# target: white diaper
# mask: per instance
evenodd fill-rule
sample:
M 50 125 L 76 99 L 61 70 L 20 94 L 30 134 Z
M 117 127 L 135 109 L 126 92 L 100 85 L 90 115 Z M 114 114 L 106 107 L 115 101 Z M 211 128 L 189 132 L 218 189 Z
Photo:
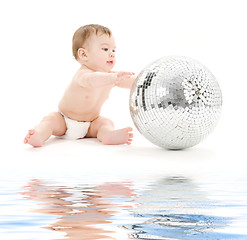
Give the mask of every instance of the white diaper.
M 90 122 L 81 122 L 74 120 L 73 120 L 69 118 L 61 112 L 60 112 L 64 117 L 67 128 L 67 130 L 64 136 L 67 139 L 75 140 L 77 139 L 84 138 L 86 135 L 88 131 L 90 124 Z

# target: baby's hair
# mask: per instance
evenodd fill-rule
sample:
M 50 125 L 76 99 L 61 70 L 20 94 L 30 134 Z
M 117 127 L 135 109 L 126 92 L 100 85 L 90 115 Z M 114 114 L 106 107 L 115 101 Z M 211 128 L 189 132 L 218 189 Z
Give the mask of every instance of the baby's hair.
M 74 34 L 72 42 L 72 46 L 73 56 L 74 56 L 76 60 L 78 56 L 77 53 L 79 48 L 83 47 L 83 46 L 88 38 L 93 34 L 95 33 L 97 35 L 98 33 L 107 34 L 110 38 L 112 34 L 110 30 L 106 27 L 96 24 L 88 24 L 90 25 L 86 25 L 79 28 Z

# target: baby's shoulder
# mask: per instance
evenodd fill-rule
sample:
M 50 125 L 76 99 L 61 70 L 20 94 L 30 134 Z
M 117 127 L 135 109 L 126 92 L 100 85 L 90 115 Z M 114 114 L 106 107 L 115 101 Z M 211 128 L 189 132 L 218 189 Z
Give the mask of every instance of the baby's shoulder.
M 73 80 L 75 80 L 83 78 L 83 76 L 87 74 L 93 72 L 89 69 L 82 69 L 80 68 L 75 74 Z
M 81 87 L 81 84 L 85 79 L 84 75 L 85 76 L 89 73 L 93 72 L 93 71 L 89 69 L 85 69 L 82 68 L 78 69 L 73 78 L 72 79 L 71 85 L 72 84 L 74 86 Z

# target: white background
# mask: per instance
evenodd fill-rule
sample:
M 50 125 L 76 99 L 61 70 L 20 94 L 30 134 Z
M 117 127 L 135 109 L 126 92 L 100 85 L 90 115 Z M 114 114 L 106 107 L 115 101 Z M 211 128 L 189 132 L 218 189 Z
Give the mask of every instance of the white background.
M 246 138 L 246 68 L 247 43 L 246 26 L 247 19 L 245 1 L 237 0 L 207 0 L 203 1 L 197 0 L 129 1 L 91 1 L 75 0 L 69 1 L 55 0 L 29 1 L 25 0 L 19 1 L 7 0 L 0 3 L 1 42 L 0 46 L 1 116 L 1 147 L 11 159 L 10 164 L 18 162 L 19 156 L 27 157 L 31 150 L 30 146 L 24 145 L 23 141 L 28 129 L 32 128 L 47 114 L 52 111 L 57 111 L 57 105 L 66 87 L 79 65 L 72 57 L 71 43 L 74 32 L 82 25 L 93 23 L 104 25 L 111 29 L 116 39 L 117 47 L 117 62 L 115 70 L 133 71 L 138 73 L 148 64 L 161 57 L 168 55 L 181 55 L 197 59 L 211 70 L 218 80 L 223 94 L 223 109 L 220 121 L 214 132 L 203 142 L 189 151 L 198 153 L 195 158 L 205 157 L 205 149 L 224 161 L 225 157 L 232 160 L 243 159 L 245 155 L 244 151 Z M 102 111 L 102 115 L 110 118 L 114 121 L 117 128 L 129 126 L 134 126 L 129 115 L 128 102 L 129 90 L 115 88 Z M 135 129 L 135 138 L 132 146 L 128 150 L 133 149 L 131 157 L 135 158 L 144 149 L 138 150 L 145 142 L 149 148 L 147 156 L 152 156 L 151 152 L 158 149 L 143 139 Z M 50 155 L 48 149 L 59 154 L 67 149 L 66 155 L 70 156 L 70 143 L 59 142 L 57 147 L 48 144 L 41 150 L 37 150 L 32 157 L 38 157 L 41 153 Z M 78 145 L 75 142 L 73 146 L 79 151 L 77 157 L 81 157 L 81 151 L 87 151 L 83 144 Z M 88 152 L 88 157 L 104 153 L 109 147 L 101 151 Z M 100 144 L 94 143 L 92 149 L 102 149 Z M 169 156 L 170 152 L 164 151 L 162 158 Z M 2 161 L 2 165 L 7 166 L 9 161 Z M 175 154 L 176 157 L 185 154 L 181 152 Z

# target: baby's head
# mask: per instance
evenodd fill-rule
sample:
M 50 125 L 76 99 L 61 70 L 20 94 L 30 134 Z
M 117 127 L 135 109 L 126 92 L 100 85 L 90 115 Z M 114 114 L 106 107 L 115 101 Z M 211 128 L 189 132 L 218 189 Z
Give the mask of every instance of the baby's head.
M 87 63 L 92 66 L 93 67 L 98 67 L 93 65 L 97 64 L 97 59 L 99 64 L 104 64 L 105 61 L 107 61 L 107 70 L 105 69 L 104 71 L 109 71 L 109 67 L 113 67 L 115 63 L 115 41 L 110 30 L 106 27 L 99 25 L 95 24 L 86 25 L 81 27 L 74 33 L 72 45 L 73 55 L 78 62 L 83 63 Z M 94 60 L 96 63 L 94 64 Z
M 106 27 L 100 25 L 94 24 L 91 24 L 80 27 L 75 33 L 74 33 L 72 45 L 73 55 L 77 61 L 78 57 L 78 49 L 84 46 L 89 38 L 94 34 L 107 34 L 110 38 L 112 34 L 110 30 Z

